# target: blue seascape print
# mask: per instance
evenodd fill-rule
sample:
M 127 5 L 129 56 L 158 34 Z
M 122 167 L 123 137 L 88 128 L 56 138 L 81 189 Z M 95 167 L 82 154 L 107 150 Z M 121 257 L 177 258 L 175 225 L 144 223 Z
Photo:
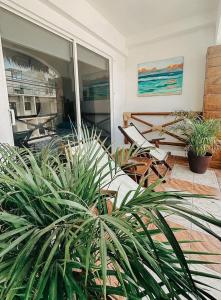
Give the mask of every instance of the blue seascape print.
M 183 67 L 184 57 L 174 57 L 176 58 L 167 59 L 153 62 L 143 63 L 138 65 L 138 96 L 145 96 L 166 95 L 175 95 L 182 94 L 183 72 Z

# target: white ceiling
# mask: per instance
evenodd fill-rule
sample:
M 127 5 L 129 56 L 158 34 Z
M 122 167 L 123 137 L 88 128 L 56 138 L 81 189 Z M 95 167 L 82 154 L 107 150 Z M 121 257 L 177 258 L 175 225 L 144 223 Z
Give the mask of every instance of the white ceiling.
M 215 14 L 218 7 L 218 0 L 86 0 L 99 12 L 120 32 L 127 38 L 131 36 L 136 35 L 151 29 L 168 24 L 177 22 L 183 19 L 192 18 L 195 16 L 203 16 L 209 14 Z

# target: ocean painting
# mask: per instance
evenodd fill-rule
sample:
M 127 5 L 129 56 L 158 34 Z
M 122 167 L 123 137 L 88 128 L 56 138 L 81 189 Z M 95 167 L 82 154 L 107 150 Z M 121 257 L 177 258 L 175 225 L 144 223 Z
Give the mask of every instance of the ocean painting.
M 161 96 L 168 95 L 177 95 L 182 94 L 183 72 L 184 57 L 176 57 L 174 58 L 167 59 L 151 62 L 143 63 L 138 65 L 138 96 L 148 96 L 163 95 Z

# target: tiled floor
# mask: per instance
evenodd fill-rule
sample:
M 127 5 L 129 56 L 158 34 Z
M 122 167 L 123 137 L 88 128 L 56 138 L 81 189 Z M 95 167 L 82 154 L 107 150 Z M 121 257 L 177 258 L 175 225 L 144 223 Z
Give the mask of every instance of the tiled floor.
M 167 191 L 171 190 L 176 191 L 185 191 L 190 193 L 194 193 L 206 195 L 212 195 L 217 199 L 192 198 L 188 201 L 199 211 L 203 212 L 207 211 L 216 217 L 220 219 L 221 217 L 221 170 L 209 169 L 209 176 L 205 177 L 191 173 L 188 168 L 188 164 L 185 158 L 170 157 L 168 162 L 173 168 L 175 165 L 175 172 L 173 171 L 167 174 L 167 182 L 157 187 L 157 190 L 162 191 Z M 169 221 L 172 224 L 178 224 L 185 228 L 185 230 L 176 234 L 177 238 L 181 240 L 184 239 L 195 240 L 200 241 L 185 246 L 189 247 L 193 250 L 217 253 L 221 253 L 221 242 L 189 222 L 185 221 L 181 218 L 177 217 L 171 217 Z M 210 268 L 217 272 L 221 273 L 221 262 L 221 256 L 217 255 L 213 256 L 203 255 L 201 259 L 215 262 L 220 264 L 216 264 L 206 265 L 206 268 Z M 214 226 L 209 227 L 221 236 L 221 230 Z M 156 180 L 155 174 L 150 174 L 150 183 Z M 209 226 L 206 222 L 205 226 Z M 221 296 L 216 299 L 221 299 Z
M 191 172 L 188 166 L 184 165 L 176 164 L 174 164 L 172 171 L 170 175 L 170 178 L 174 179 L 178 179 L 191 182 L 191 183 L 196 184 L 204 185 L 215 188 L 215 189 L 219 190 L 219 184 L 215 171 L 211 169 L 209 169 L 203 174 L 199 174 Z
M 221 170 L 209 169 L 208 176 L 204 176 L 192 173 L 189 170 L 188 164 L 186 159 L 181 157 L 170 157 L 168 161 L 167 161 L 173 169 L 167 175 L 167 182 L 160 185 L 154 190 L 163 191 L 184 191 L 189 193 L 207 195 L 213 195 L 212 199 L 199 198 L 197 199 L 192 196 L 189 200 L 190 204 L 196 206 L 197 211 L 208 211 L 213 215 L 220 219 L 221 217 Z M 182 227 L 185 229 L 174 234 L 178 240 L 195 241 L 194 243 L 187 243 L 180 245 L 184 249 L 202 252 L 216 253 L 217 255 L 199 255 L 193 254 L 189 255 L 189 259 L 201 259 L 199 260 L 214 262 L 214 264 L 195 265 L 194 269 L 198 271 L 207 272 L 214 275 L 221 275 L 221 255 L 218 255 L 221 251 L 221 242 L 198 228 L 189 222 L 187 222 L 180 218 L 175 217 L 171 217 L 168 221 L 171 226 Z M 221 280 L 200 277 L 199 280 L 217 289 L 206 288 L 215 299 L 221 300 Z M 153 183 L 158 179 L 154 173 L 151 173 L 148 180 L 149 184 Z M 211 226 L 212 229 L 221 236 L 221 231 Z M 162 235 L 155 236 L 159 240 L 163 239 Z M 117 299 L 125 299 L 120 297 Z

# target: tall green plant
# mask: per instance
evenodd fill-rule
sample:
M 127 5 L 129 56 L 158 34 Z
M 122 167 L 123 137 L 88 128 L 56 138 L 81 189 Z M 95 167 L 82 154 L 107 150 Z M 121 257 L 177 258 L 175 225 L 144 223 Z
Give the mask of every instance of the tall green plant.
M 189 149 L 193 151 L 197 156 L 204 156 L 208 152 L 214 152 L 219 145 L 219 136 L 221 132 L 221 121 L 218 119 L 204 119 L 196 114 L 191 112 L 176 112 L 176 115 L 183 118 L 183 122 L 179 125 L 173 128 L 183 135 L 186 140 L 187 145 Z
M 216 233 L 202 224 L 202 220 L 220 227 L 221 221 L 192 210 L 185 199 L 193 196 L 175 192 L 153 192 L 154 185 L 144 190 L 139 187 L 130 200 L 127 194 L 120 207 L 113 207 L 112 211 L 108 210 L 108 201 L 111 196 L 102 191 L 105 174 L 104 169 L 109 166 L 114 178 L 118 171 L 117 166 L 112 169 L 110 161 L 101 167 L 99 163 L 104 155 L 94 148 L 95 135 L 86 133 L 86 139 L 91 143 L 82 152 L 82 147 L 75 148 L 73 156 L 72 150 L 69 146 L 62 156 L 55 153 L 53 149 L 47 148 L 35 154 L 28 150 L 20 151 L 10 148 L 0 153 L 5 158 L 0 164 L 0 199 L 1 203 L 0 222 L 1 229 L 0 238 L 0 299 L 11 300 L 35 300 L 112 299 L 120 295 L 130 299 L 141 299 L 146 296 L 146 299 L 182 299 L 216 299 L 206 291 L 206 285 L 201 282 L 200 277 L 216 277 L 209 274 L 192 270 L 191 265 L 204 263 L 187 257 L 191 254 L 197 254 L 197 252 L 183 250 L 174 233 L 182 229 L 170 227 L 164 215 L 175 214 L 187 219 L 219 239 Z M 155 238 L 159 233 L 166 239 L 163 243 Z

